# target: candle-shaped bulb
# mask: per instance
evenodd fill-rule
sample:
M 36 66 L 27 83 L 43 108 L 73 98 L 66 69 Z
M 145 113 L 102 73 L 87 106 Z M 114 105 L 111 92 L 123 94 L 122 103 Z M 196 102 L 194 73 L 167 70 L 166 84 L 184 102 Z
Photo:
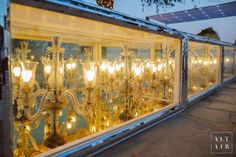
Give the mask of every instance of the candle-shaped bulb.
M 14 67 L 13 69 L 13 73 L 15 77 L 20 77 L 21 73 L 21 68 L 19 67 Z
M 49 65 L 45 66 L 45 71 L 48 75 L 51 71 L 51 68 L 53 68 Z
M 109 66 L 108 71 L 110 75 L 114 74 L 115 70 L 115 68 L 113 66 Z
M 22 73 L 22 78 L 23 82 L 24 82 L 28 83 L 32 77 L 32 71 L 30 70 L 23 70 Z
M 141 69 L 139 68 L 134 68 L 134 72 L 136 76 L 140 76 L 141 74 Z
M 106 63 L 102 63 L 100 67 L 101 71 L 103 71 L 104 72 L 107 68 L 107 64 Z
M 87 81 L 93 81 L 95 77 L 95 71 L 93 70 L 90 70 L 86 71 L 86 77 Z

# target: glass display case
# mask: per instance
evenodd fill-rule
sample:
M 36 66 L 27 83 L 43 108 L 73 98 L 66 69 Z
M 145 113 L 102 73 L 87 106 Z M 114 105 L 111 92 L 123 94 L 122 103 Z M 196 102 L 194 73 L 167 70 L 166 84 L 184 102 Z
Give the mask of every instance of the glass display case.
M 229 79 L 235 76 L 235 69 L 236 71 L 235 67 L 236 69 L 235 65 L 236 67 L 235 62 L 235 49 L 232 47 L 224 47 L 224 67 L 223 72 L 224 70 L 223 79 L 224 81 Z
M 14 113 L 14 156 L 32 156 L 76 140 L 136 118 L 158 111 L 171 104 L 179 102 L 180 64 L 180 40 L 178 39 L 147 32 L 64 14 L 12 3 L 10 15 L 12 44 L 10 60 L 11 66 L 11 76 L 12 98 Z M 205 78 L 200 82 L 194 82 L 199 75 L 190 68 L 190 87 L 200 88 L 191 93 L 195 93 L 217 82 L 219 55 L 218 46 L 207 46 L 207 51 L 192 49 L 192 58 L 198 61 L 202 58 L 202 64 L 196 63 L 209 70 L 204 72 Z M 206 60 L 209 64 L 205 65 Z
M 220 68 L 221 64 L 220 57 L 220 46 L 203 43 L 195 42 L 189 42 L 188 59 L 188 97 L 190 97 L 195 95 L 219 83 L 220 79 Z

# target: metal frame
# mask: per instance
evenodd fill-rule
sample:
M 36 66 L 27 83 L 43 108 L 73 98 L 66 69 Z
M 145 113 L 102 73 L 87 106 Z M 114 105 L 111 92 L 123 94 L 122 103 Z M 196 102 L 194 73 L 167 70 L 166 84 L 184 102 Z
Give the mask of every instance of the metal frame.
M 33 7 L 35 7 L 53 11 L 72 15 L 103 22 L 110 23 L 121 26 L 149 32 L 176 38 L 181 39 L 181 49 L 178 63 L 180 65 L 177 69 L 181 70 L 180 71 L 178 83 L 179 85 L 179 99 L 180 103 L 170 105 L 158 111 L 152 112 L 137 119 L 126 122 L 122 124 L 84 138 L 67 144 L 44 153 L 38 155 L 39 157 L 44 156 L 66 156 L 85 149 L 85 148 L 94 147 L 112 139 L 114 136 L 123 135 L 120 141 L 124 140 L 139 133 L 144 130 L 183 111 L 185 107 L 187 107 L 203 98 L 227 84 L 235 80 L 236 80 L 236 76 L 224 82 L 222 81 L 223 69 L 222 70 L 224 55 L 223 47 L 228 46 L 236 48 L 236 46 L 230 43 L 220 41 L 212 40 L 206 38 L 183 32 L 145 20 L 131 17 L 127 15 L 91 4 L 83 2 L 79 0 L 69 0 L 65 1 L 61 0 L 12 0 L 11 2 Z M 221 58 L 220 81 L 217 85 L 206 90 L 199 94 L 189 101 L 187 96 L 188 74 L 188 44 L 189 40 L 199 42 L 213 44 L 221 46 Z M 4 136 L 8 142 L 4 144 L 5 152 L 7 157 L 13 156 L 12 139 L 11 131 L 12 132 L 11 108 L 10 87 L 9 82 L 5 85 L 4 95 L 4 103 L 6 107 L 6 113 L 4 110 L 4 125 L 6 125 L 4 132 Z M 10 32 L 7 25 L 5 35 L 6 39 L 7 57 L 10 58 L 11 42 Z M 138 132 L 128 135 L 124 133 L 128 132 L 137 128 L 142 128 Z M 107 148 L 119 142 L 118 140 L 117 142 L 109 144 L 103 149 Z M 8 76 L 11 71 L 5 71 Z M 147 127 L 141 127 L 146 123 Z M 95 155 L 93 151 L 91 155 Z M 234 66 L 236 67 L 236 61 Z M 98 150 L 94 152 L 100 152 Z M 236 73 L 236 68 L 235 69 L 235 75 Z

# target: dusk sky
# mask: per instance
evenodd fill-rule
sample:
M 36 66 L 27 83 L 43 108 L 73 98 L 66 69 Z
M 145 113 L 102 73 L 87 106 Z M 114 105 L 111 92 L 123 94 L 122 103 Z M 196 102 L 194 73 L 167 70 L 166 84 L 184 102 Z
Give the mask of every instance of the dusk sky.
M 202 29 L 204 29 L 208 27 L 213 27 L 213 28 L 219 35 L 222 41 L 234 42 L 236 39 L 236 16 L 232 16 L 234 17 L 218 18 L 214 19 L 197 21 L 174 24 L 167 25 L 169 26 L 176 29 L 187 32 L 195 34 L 199 33 Z M 135 17 L 144 18 L 147 16 L 154 15 L 156 14 L 156 9 L 154 4 L 152 7 L 145 7 L 143 12 L 141 1 L 142 0 L 115 0 L 114 6 L 114 10 L 130 15 Z M 184 10 L 192 9 L 195 7 L 202 7 L 224 3 L 235 1 L 236 0 L 195 0 L 193 3 L 192 0 L 186 0 L 182 3 L 177 3 L 174 7 L 170 8 L 160 8 L 159 14 L 173 12 Z M 96 0 L 85 0 L 83 1 L 90 2 L 96 4 Z
M 209 27 L 213 27 L 213 28 L 219 35 L 222 41 L 235 42 L 236 38 L 236 16 L 231 17 L 221 18 L 214 19 L 180 23 L 167 25 L 169 26 L 176 29 L 187 32 L 195 34 L 199 33 L 201 30 Z M 114 9 L 115 10 L 129 15 L 134 17 L 145 18 L 146 16 L 155 15 L 156 13 L 156 9 L 154 4 L 152 7 L 146 7 L 142 8 L 141 0 L 115 0 Z M 194 2 L 191 1 L 193 0 L 186 0 L 182 3 L 177 3 L 174 7 L 170 8 L 160 8 L 159 14 L 173 12 L 184 10 L 192 9 L 195 7 L 202 7 L 224 3 L 235 1 L 236 0 L 194 0 Z M 96 4 L 96 0 L 84 0 L 85 2 L 89 2 L 95 4 Z M 7 0 L 0 0 L 0 7 L 3 6 L 6 1 Z M 4 19 L 0 18 L 0 24 L 2 24 Z M 0 14 L 3 14 L 1 8 L 0 10 Z

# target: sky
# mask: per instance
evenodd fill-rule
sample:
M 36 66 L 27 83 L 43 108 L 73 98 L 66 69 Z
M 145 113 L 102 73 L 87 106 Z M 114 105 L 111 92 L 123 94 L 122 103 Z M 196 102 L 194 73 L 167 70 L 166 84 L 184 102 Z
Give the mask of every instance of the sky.
M 199 33 L 203 29 L 210 27 L 214 27 L 213 28 L 219 35 L 222 41 L 225 41 L 234 43 L 236 39 L 236 16 L 231 17 L 213 19 L 197 21 L 181 23 L 173 24 L 169 24 L 168 26 L 176 29 L 179 30 L 195 34 Z M 154 15 L 156 14 L 156 10 L 155 6 L 142 8 L 141 0 L 115 0 L 114 5 L 114 10 L 127 14 L 134 17 L 137 17 L 145 19 L 146 16 Z M 203 7 L 207 6 L 236 1 L 236 0 L 194 0 L 194 2 L 191 1 L 193 0 L 183 0 L 183 3 L 177 3 L 174 7 L 170 8 L 160 8 L 159 14 L 173 12 L 184 10 L 192 9 L 195 7 Z M 85 0 L 83 1 L 90 2 L 96 5 L 96 0 Z
M 167 25 L 170 27 L 174 28 L 178 30 L 187 32 L 195 34 L 199 33 L 203 29 L 210 27 L 214 27 L 213 28 L 219 35 L 222 41 L 225 41 L 234 43 L 236 39 L 236 16 L 231 17 L 221 18 L 214 19 L 180 23 Z M 145 19 L 146 16 L 154 15 L 156 14 L 156 10 L 155 6 L 149 7 L 142 7 L 141 0 L 115 0 L 114 5 L 114 10 L 127 14 L 134 17 L 137 17 Z M 191 1 L 193 0 L 183 0 L 183 3 L 177 3 L 174 7 L 170 8 L 160 8 L 159 14 L 184 10 L 191 9 L 195 7 L 203 7 L 211 5 L 215 5 L 217 4 L 231 2 L 236 0 L 194 0 L 194 2 Z M 0 8 L 1 8 L 5 5 L 6 1 L 7 0 L 0 0 Z M 96 0 L 84 0 L 82 1 L 89 2 L 95 4 L 96 4 Z M 0 24 L 3 24 L 3 18 L 4 17 L 0 16 Z M 0 15 L 4 15 L 4 10 L 0 9 Z

